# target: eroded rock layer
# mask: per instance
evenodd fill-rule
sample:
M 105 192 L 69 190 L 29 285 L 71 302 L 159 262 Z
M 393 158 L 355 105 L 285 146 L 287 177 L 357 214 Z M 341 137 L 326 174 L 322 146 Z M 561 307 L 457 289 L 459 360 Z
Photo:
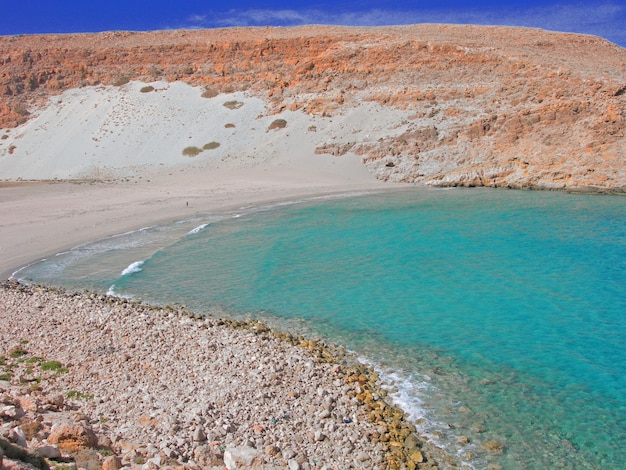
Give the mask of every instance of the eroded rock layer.
M 15 127 L 27 120 L 30 112 L 43 105 L 49 96 L 71 88 L 95 85 L 121 85 L 129 81 L 179 80 L 206 87 L 206 96 L 243 89 L 265 98 L 273 112 L 289 109 L 327 117 L 348 112 L 357 102 L 370 101 L 410 111 L 407 121 L 387 123 L 390 129 L 406 126 L 406 131 L 383 139 L 330 142 L 315 151 L 340 155 L 350 152 L 361 155 L 365 164 L 379 179 L 442 185 L 470 185 L 612 191 L 621 192 L 626 189 L 625 127 L 626 99 L 626 50 L 597 37 L 515 28 L 432 25 L 384 28 L 303 27 L 151 32 L 147 33 L 113 32 L 94 34 L 0 37 L 0 127 Z

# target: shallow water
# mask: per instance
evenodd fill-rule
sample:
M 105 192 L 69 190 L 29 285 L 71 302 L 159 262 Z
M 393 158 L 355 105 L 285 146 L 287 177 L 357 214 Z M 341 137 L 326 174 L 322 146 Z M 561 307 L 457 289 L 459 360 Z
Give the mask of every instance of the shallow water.
M 346 198 L 326 199 L 269 207 L 243 209 L 238 213 L 213 214 L 167 227 L 155 227 L 98 242 L 28 268 L 17 275 L 42 283 L 102 290 L 162 303 L 180 303 L 204 312 L 214 307 L 231 316 L 254 316 L 282 328 L 319 335 L 346 345 L 385 374 L 397 400 L 430 438 L 477 469 L 495 461 L 505 468 L 549 468 L 596 469 L 623 468 L 626 461 L 626 238 L 626 200 L 622 197 L 519 191 L 420 189 Z M 482 444 L 495 440 L 504 446 L 502 452 L 488 452 Z M 471 443 L 458 443 L 462 435 Z

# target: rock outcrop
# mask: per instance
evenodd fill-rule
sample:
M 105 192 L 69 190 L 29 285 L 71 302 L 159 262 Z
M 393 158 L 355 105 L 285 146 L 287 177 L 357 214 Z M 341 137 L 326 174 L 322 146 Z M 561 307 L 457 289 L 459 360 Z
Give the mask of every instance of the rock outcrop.
M 138 33 L 120 32 L 89 34 L 0 37 L 0 128 L 16 127 L 30 118 L 28 114 L 44 104 L 49 96 L 71 88 L 95 85 L 122 85 L 130 80 L 147 82 L 179 80 L 206 88 L 206 95 L 245 90 L 267 100 L 270 111 L 299 110 L 315 115 L 332 116 L 348 112 L 357 102 L 372 101 L 411 112 L 405 122 L 388 122 L 389 129 L 405 126 L 406 132 L 371 141 L 331 142 L 316 151 L 339 155 L 349 152 L 361 155 L 368 168 L 383 180 L 445 185 L 516 187 L 623 192 L 626 188 L 626 147 L 624 115 L 626 111 L 626 50 L 597 37 L 516 28 L 436 25 L 369 28 L 318 27 L 229 29 Z

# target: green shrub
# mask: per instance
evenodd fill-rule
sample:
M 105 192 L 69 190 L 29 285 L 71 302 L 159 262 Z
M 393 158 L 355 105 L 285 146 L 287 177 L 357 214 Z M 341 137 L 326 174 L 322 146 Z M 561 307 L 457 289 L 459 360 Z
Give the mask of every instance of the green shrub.
M 205 150 L 210 150 L 218 148 L 220 145 L 220 143 L 218 142 L 213 141 L 204 145 L 203 148 Z
M 12 377 L 12 373 L 8 372 L 0 374 L 0 381 L 10 381 Z
M 202 149 L 199 148 L 194 146 L 190 146 L 183 149 L 183 155 L 191 157 L 195 157 L 196 156 L 202 152 Z
M 69 399 L 80 399 L 91 400 L 94 398 L 93 394 L 88 394 L 84 393 L 74 390 L 67 392 L 66 397 Z
M 270 125 L 268 129 L 268 130 L 277 129 L 281 129 L 286 127 L 287 123 L 287 121 L 283 119 L 275 119 Z
M 43 361 L 43 358 L 34 356 L 29 358 L 24 362 L 31 363 L 38 363 Z
M 152 86 L 145 86 L 140 89 L 140 92 L 145 93 L 151 92 L 155 90 L 156 89 Z
M 4 356 L 0 356 L 0 366 L 4 366 L 6 363 L 6 358 Z
M 20 347 L 17 347 L 10 351 L 9 356 L 12 358 L 19 358 L 27 354 L 27 351 L 24 349 Z
M 68 369 L 63 366 L 60 362 L 56 361 L 48 361 L 41 363 L 41 369 L 45 371 L 54 371 L 60 373 L 64 373 L 68 371 Z
M 243 102 L 235 101 L 226 101 L 223 106 L 227 107 L 229 109 L 233 110 L 238 109 L 242 107 L 244 103 Z

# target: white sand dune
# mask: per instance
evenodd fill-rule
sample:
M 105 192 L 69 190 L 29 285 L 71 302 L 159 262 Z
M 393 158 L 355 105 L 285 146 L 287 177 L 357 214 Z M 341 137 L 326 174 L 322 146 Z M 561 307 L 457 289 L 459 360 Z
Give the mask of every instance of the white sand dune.
M 264 99 L 244 93 L 225 94 L 203 99 L 201 90 L 179 82 L 149 84 L 155 91 L 142 92 L 145 83 L 131 82 L 121 87 L 88 87 L 70 90 L 50 100 L 47 106 L 20 127 L 0 132 L 8 137 L 0 141 L 0 195 L 0 271 L 5 276 L 20 265 L 81 243 L 135 228 L 221 208 L 323 193 L 378 188 L 382 186 L 366 169 L 358 156 L 349 154 L 340 157 L 315 154 L 315 148 L 321 144 L 374 140 L 404 131 L 405 112 L 382 107 L 374 103 L 363 103 L 344 114 L 332 117 L 312 116 L 300 111 L 268 115 Z M 218 142 L 220 147 L 204 150 L 195 157 L 184 156 L 183 149 L 192 146 L 200 148 L 211 142 Z M 285 119 L 286 128 L 267 130 L 275 119 Z M 237 106 L 223 106 L 229 102 L 238 102 Z M 15 181 L 31 181 L 16 186 Z
M 0 180 L 100 179 L 142 175 L 161 166 L 199 166 L 248 168 L 262 166 L 290 166 L 339 173 L 346 177 L 365 178 L 367 173 L 353 156 L 344 158 L 339 166 L 337 157 L 314 154 L 315 148 L 323 143 L 373 140 L 389 135 L 388 122 L 402 121 L 403 112 L 390 110 L 372 103 L 365 103 L 351 110 L 349 114 L 332 118 L 312 116 L 299 111 L 268 115 L 265 102 L 260 98 L 239 92 L 202 99 L 202 89 L 192 87 L 181 82 L 158 82 L 149 84 L 155 91 L 141 92 L 147 84 L 132 82 L 120 87 L 89 87 L 71 90 L 51 99 L 48 105 L 24 125 L 8 132 L 8 138 L 0 141 Z M 184 148 L 192 146 L 200 148 L 211 142 L 218 142 L 220 146 L 191 158 L 182 154 Z M 267 131 L 275 119 L 285 119 L 287 128 Z M 382 121 L 374 116 L 384 113 Z

